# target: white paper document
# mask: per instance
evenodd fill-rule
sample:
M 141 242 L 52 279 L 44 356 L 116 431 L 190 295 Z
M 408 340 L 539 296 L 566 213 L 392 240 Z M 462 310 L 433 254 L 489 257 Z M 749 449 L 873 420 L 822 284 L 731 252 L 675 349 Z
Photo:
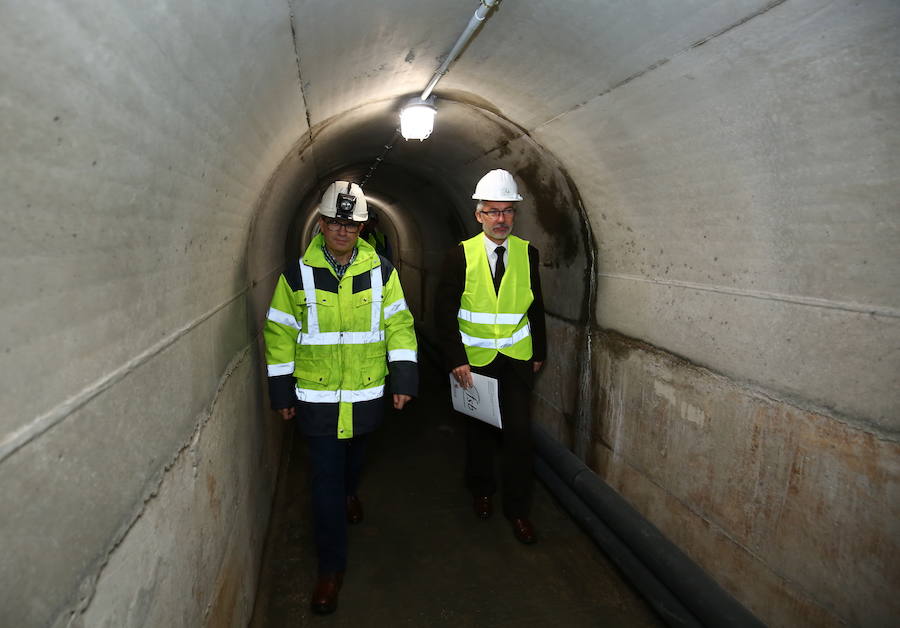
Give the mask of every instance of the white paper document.
M 450 378 L 452 403 L 455 410 L 502 429 L 501 417 L 499 407 L 498 384 L 496 379 L 481 375 L 476 373 L 472 373 L 473 387 L 464 390 L 457 382 L 451 373 Z

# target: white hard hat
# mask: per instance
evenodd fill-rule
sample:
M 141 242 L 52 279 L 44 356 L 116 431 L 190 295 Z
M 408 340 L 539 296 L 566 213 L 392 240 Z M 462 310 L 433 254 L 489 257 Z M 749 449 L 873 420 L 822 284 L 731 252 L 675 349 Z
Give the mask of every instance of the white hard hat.
M 519 201 L 524 200 L 522 196 L 518 194 L 517 185 L 513 177 L 508 171 L 500 169 L 495 169 L 484 175 L 478 182 L 474 193 L 472 199 L 491 201 Z
M 367 203 L 364 195 L 359 185 L 345 181 L 335 181 L 326 188 L 317 211 L 323 216 L 359 222 L 365 222 L 368 218 Z

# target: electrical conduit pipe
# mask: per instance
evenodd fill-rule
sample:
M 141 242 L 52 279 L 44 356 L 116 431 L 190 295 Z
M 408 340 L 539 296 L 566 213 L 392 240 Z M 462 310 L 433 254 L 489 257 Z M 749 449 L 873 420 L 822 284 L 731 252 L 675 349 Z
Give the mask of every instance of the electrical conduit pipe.
M 578 523 L 597 541 L 601 548 L 651 604 L 669 626 L 695 626 L 741 628 L 766 628 L 763 624 L 695 563 L 572 453 L 550 436 L 547 431 L 535 423 L 533 429 L 535 447 L 540 459 L 535 466 L 536 473 Z
M 420 100 L 424 101 L 428 99 L 438 82 L 447 71 L 452 62 L 456 59 L 462 50 L 472 37 L 477 29 L 488 16 L 491 10 L 499 4 L 501 0 L 481 0 L 481 4 L 469 21 L 465 29 L 456 42 L 447 57 L 437 70 L 420 96 Z

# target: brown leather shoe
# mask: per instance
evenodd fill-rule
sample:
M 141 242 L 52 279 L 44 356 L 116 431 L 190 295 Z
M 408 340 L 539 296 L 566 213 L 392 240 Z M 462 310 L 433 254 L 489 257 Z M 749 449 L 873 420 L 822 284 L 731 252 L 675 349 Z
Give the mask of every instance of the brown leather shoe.
M 490 517 L 492 513 L 492 501 L 490 496 L 475 496 L 473 502 L 473 508 L 476 516 L 482 519 L 486 519 Z
M 363 519 L 363 511 L 361 503 L 357 496 L 346 496 L 346 506 L 347 522 L 350 524 L 359 524 Z
M 320 574 L 313 592 L 310 605 L 313 612 L 320 615 L 329 614 L 336 610 L 338 594 L 342 585 L 343 573 Z
M 537 542 L 534 526 L 528 519 L 522 518 L 515 518 L 511 520 L 515 537 L 523 544 L 533 544 Z

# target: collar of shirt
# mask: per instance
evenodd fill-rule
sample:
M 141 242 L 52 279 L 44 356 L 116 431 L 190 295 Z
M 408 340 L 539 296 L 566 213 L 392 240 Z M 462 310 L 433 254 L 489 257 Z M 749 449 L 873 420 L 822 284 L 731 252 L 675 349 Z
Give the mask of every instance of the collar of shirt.
M 334 270 L 338 278 L 341 279 L 347 270 L 354 261 L 358 252 L 358 248 L 354 247 L 349 260 L 346 264 L 340 265 L 328 249 L 326 245 L 322 244 L 323 253 L 326 260 Z
M 500 244 L 495 243 L 483 233 L 485 247 L 491 271 L 492 277 L 495 272 L 497 259 L 496 250 L 497 246 L 504 246 L 506 253 L 505 261 L 508 261 L 508 248 L 505 240 Z

